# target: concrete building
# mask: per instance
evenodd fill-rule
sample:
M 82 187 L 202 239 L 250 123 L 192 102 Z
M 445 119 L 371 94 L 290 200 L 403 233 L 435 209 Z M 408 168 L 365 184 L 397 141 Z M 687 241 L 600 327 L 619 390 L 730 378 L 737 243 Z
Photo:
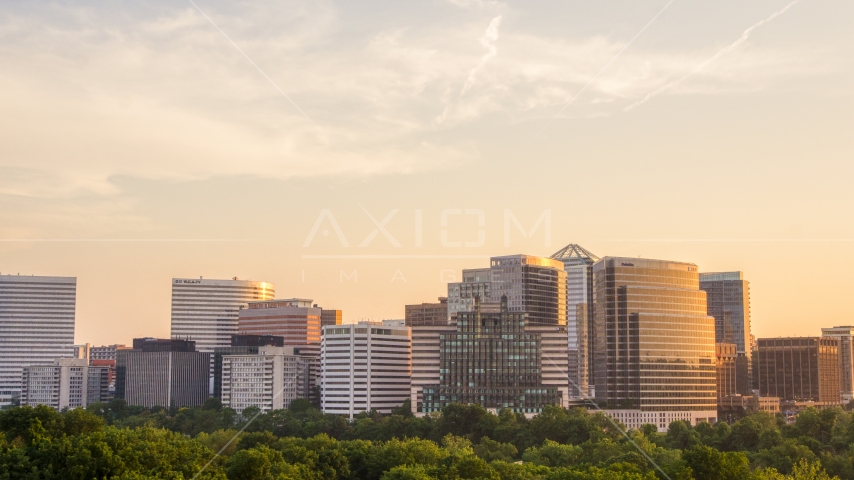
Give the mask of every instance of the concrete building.
M 85 359 L 67 358 L 56 359 L 54 365 L 38 365 L 23 367 L 22 372 L 22 387 L 20 400 L 22 405 L 34 406 L 39 405 L 46 405 L 58 410 L 78 408 L 84 408 L 90 404 L 106 401 L 108 396 L 107 389 L 107 368 L 101 367 L 89 366 Z
M 760 396 L 779 397 L 782 402 L 807 402 L 819 408 L 841 404 L 839 364 L 839 339 L 832 337 L 787 337 L 783 338 L 757 338 L 757 375 Z
M 456 331 L 440 335 L 440 378 L 438 384 L 423 387 L 423 411 L 427 413 L 438 412 L 451 403 L 475 403 L 492 410 L 509 409 L 517 413 L 532 415 L 541 412 L 546 405 L 558 405 L 562 396 L 557 387 L 544 384 L 542 372 L 542 343 L 540 334 L 531 332 L 527 328 L 527 313 L 509 311 L 508 300 L 505 295 L 501 300 L 498 314 L 482 312 L 477 298 L 472 312 L 458 312 Z
M 109 360 L 116 361 L 116 352 L 119 350 L 129 350 L 133 348 L 120 344 L 112 344 L 114 345 L 98 346 L 91 347 L 89 357 L 90 361 L 99 360 Z
M 596 394 L 590 387 L 596 383 L 593 374 L 593 351 L 590 347 L 591 335 L 593 328 L 593 264 L 599 260 L 597 256 L 579 245 L 570 244 L 553 254 L 550 258 L 561 261 L 566 272 L 566 310 L 568 353 L 567 374 L 570 380 L 570 398 L 581 398 L 592 397 Z
M 187 339 L 195 342 L 197 351 L 212 354 L 215 347 L 225 347 L 230 345 L 231 336 L 238 333 L 238 322 L 239 310 L 249 302 L 272 299 L 275 295 L 273 283 L 233 279 L 232 280 L 199 279 L 179 278 L 172 278 L 171 337 Z M 212 357 L 210 370 L 212 376 L 213 366 Z
M 249 302 L 247 306 L 239 311 L 238 331 L 239 335 L 270 335 L 283 337 L 285 346 L 299 347 L 302 355 L 312 355 L 319 356 L 321 339 L 321 321 L 322 309 L 312 303 L 311 299 L 294 299 L 272 299 L 267 301 Z
M 846 404 L 854 400 L 854 326 L 838 326 L 829 328 L 822 328 L 822 336 L 827 337 L 836 338 L 839 342 L 839 361 L 840 383 L 841 401 Z
M 202 405 L 209 395 L 210 354 L 206 352 L 196 352 L 194 340 L 139 338 L 134 340 L 132 350 L 121 350 L 117 352 L 116 383 L 115 397 L 124 399 L 128 404 L 150 408 L 156 406 L 168 408 L 173 407 L 189 407 Z
M 703 421 L 715 422 L 717 416 L 714 319 L 706 314 L 706 293 L 700 290 L 696 264 L 634 258 L 605 257 L 594 265 L 594 330 L 593 334 L 596 401 L 628 425 L 654 418 L 659 429 L 666 429 L 672 420 L 685 420 L 693 424 Z
M 239 415 L 246 408 L 254 406 L 264 411 L 268 411 L 288 408 L 291 402 L 298 398 L 306 398 L 309 391 L 310 368 L 314 357 L 304 357 L 297 354 L 294 347 L 259 346 L 256 354 L 244 354 L 224 355 L 222 359 L 221 398 L 223 406 L 233 408 Z
M 426 303 L 410 305 L 405 305 L 405 321 L 407 326 L 417 326 L 448 325 L 448 297 L 438 297 L 438 303 Z
M 9 405 L 20 396 L 23 366 L 52 365 L 56 358 L 72 358 L 74 341 L 76 294 L 76 277 L 52 277 L 0 275 L 0 407 Z
M 233 335 L 230 347 L 216 347 L 214 353 L 214 380 L 213 397 L 222 398 L 222 375 L 223 357 L 227 355 L 257 355 L 262 347 L 284 347 L 284 338 L 280 336 L 266 335 Z
M 411 333 L 409 328 L 396 321 L 381 322 L 361 322 L 354 324 L 324 327 L 321 352 L 321 409 L 326 413 L 345 415 L 352 417 L 361 412 L 375 410 L 381 413 L 389 413 L 410 398 L 411 366 Z
M 700 273 L 700 289 L 706 292 L 707 298 L 707 311 L 709 315 L 715 318 L 715 337 L 717 343 L 735 343 L 738 356 L 736 361 L 737 375 L 737 393 L 748 396 L 752 394 L 752 358 L 749 284 L 743 277 L 742 271 L 730 272 Z
M 411 326 L 412 352 L 411 404 L 413 413 L 418 414 L 425 413 L 423 409 L 423 390 L 425 386 L 438 385 L 440 381 L 440 339 L 442 335 L 451 333 L 456 331 L 456 324 L 448 324 L 432 326 Z
M 737 345 L 733 343 L 715 343 L 717 396 L 719 405 L 722 398 L 734 395 L 740 395 L 737 388 Z

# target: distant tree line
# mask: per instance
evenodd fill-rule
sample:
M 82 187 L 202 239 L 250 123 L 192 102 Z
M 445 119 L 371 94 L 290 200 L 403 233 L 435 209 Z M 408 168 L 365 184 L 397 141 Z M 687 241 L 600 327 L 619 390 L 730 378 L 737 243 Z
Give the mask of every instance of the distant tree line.
M 174 409 L 132 407 L 119 400 L 60 413 L 47 407 L 15 407 L 0 412 L 0 479 L 171 479 L 446 480 L 469 479 L 514 480 L 655 480 L 807 480 L 854 479 L 854 416 L 841 409 L 805 410 L 790 426 L 783 418 L 761 413 L 748 416 L 731 425 L 702 423 L 694 427 L 683 421 L 672 422 L 664 435 L 652 425 L 628 432 L 604 415 L 577 408 L 549 407 L 531 420 L 504 409 L 496 415 L 477 405 L 449 405 L 439 414 L 416 419 L 405 404 L 390 415 L 364 413 L 352 420 L 322 413 L 306 400 L 294 401 L 288 409 L 262 413 L 251 408 L 239 416 L 212 398 L 203 407 Z

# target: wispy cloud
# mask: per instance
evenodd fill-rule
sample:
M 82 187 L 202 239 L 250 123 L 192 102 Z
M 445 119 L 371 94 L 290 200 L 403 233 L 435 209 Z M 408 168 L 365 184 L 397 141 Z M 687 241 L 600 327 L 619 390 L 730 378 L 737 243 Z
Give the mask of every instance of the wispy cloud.
M 690 76 L 696 73 L 712 62 L 736 49 L 746 41 L 754 30 L 767 23 L 784 13 L 801 0 L 794 0 L 783 8 L 764 19 L 746 29 L 740 37 L 734 42 L 719 51 L 713 56 L 696 66 L 692 71 L 646 95 L 642 99 L 635 102 L 625 108 L 627 112 L 645 103 L 654 97 L 662 93 L 679 85 Z
M 461 96 L 475 84 L 477 72 L 485 66 L 488 61 L 497 55 L 497 49 L 495 43 L 498 39 L 498 28 L 501 22 L 502 16 L 499 15 L 492 20 L 479 42 L 487 51 L 477 64 L 471 71 L 460 93 Z

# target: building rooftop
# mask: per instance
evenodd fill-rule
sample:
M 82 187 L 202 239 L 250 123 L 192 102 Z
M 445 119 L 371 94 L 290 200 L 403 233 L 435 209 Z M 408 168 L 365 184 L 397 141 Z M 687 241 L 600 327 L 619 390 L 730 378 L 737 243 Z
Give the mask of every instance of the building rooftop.
M 577 244 L 569 244 L 550 256 L 549 258 L 560 260 L 578 259 L 588 261 L 594 263 L 599 260 L 599 257 Z

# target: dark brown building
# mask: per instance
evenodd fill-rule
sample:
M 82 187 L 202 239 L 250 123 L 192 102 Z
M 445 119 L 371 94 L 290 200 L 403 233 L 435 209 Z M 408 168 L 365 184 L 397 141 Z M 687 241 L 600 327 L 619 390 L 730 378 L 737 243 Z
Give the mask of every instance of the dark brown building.
M 331 325 L 341 325 L 342 323 L 343 314 L 342 310 L 326 309 L 321 309 L 321 327 Z
M 737 346 L 735 343 L 715 343 L 716 364 L 717 394 L 719 406 L 721 399 L 728 396 L 737 394 L 737 357 L 738 359 Z
M 757 378 L 761 396 L 778 397 L 784 401 L 807 402 L 817 402 L 821 406 L 836 405 L 840 403 L 839 348 L 838 339 L 826 337 L 789 337 L 785 338 L 766 338 L 757 340 L 758 345 L 756 366 L 758 370 Z
M 405 306 L 405 322 L 406 326 L 423 326 L 448 325 L 448 301 L 447 297 L 439 297 L 439 303 L 425 303 Z

